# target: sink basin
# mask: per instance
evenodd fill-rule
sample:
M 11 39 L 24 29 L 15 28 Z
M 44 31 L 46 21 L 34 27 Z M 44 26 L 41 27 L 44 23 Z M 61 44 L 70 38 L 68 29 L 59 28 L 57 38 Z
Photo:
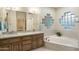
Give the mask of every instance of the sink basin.
M 17 34 L 17 32 L 3 32 L 2 35 L 4 35 L 11 34 L 9 35 L 13 34 Z

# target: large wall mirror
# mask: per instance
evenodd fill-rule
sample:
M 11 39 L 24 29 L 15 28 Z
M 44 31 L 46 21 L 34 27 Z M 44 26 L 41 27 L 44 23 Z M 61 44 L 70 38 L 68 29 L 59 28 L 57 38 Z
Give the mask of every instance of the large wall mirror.
M 26 31 L 26 12 L 24 12 L 16 11 L 16 21 L 17 25 L 16 23 L 17 31 Z
M 0 32 L 15 32 L 20 31 L 18 32 L 32 31 L 38 30 L 39 24 L 38 25 L 39 21 L 38 22 L 39 17 L 38 14 L 34 13 L 28 12 L 27 8 L 23 8 L 25 9 L 21 8 L 17 9 L 19 10 L 12 9 L 12 7 L 8 8 L 9 9 L 5 8 L 2 8 L 0 11 L 1 11 L 0 14 Z M 34 10 L 34 12 L 35 12 L 35 11 Z

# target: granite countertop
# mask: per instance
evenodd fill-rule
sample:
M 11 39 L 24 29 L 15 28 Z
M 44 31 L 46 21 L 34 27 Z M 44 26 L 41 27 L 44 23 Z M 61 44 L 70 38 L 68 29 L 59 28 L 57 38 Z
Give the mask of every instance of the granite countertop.
M 34 32 L 20 32 L 7 34 L 0 34 L 0 39 L 8 38 L 21 36 L 30 35 L 42 33 L 44 33 L 40 31 L 36 31 Z

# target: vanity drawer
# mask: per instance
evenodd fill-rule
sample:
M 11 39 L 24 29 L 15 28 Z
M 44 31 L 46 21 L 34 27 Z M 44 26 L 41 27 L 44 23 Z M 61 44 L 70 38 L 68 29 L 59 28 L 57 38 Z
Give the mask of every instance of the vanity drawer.
M 32 49 L 32 44 L 25 44 L 27 45 L 23 45 L 23 51 L 27 51 Z
M 2 39 L 4 40 L 0 40 L 0 45 L 9 43 L 10 40 L 6 39 Z
M 9 41 L 9 43 L 17 42 L 21 40 L 20 38 L 11 38 Z
M 36 34 L 38 35 L 34 35 L 33 38 L 38 38 L 43 37 L 43 34 Z
M 29 40 L 33 38 L 30 36 L 25 36 L 27 37 L 23 37 L 22 40 Z
M 4 44 L 0 46 L 0 51 L 11 51 L 11 44 Z
M 33 42 L 30 40 L 25 40 L 27 41 L 23 41 L 23 45 L 26 44 L 31 44 Z

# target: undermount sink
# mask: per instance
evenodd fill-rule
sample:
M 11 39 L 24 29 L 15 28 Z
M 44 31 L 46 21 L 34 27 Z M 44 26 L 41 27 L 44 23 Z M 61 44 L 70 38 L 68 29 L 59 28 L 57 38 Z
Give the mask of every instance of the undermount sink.
M 0 36 L 0 37 L 4 37 L 13 36 L 17 35 L 17 32 L 3 32 Z
M 2 35 L 11 34 L 9 35 L 13 34 L 17 34 L 17 32 L 3 32 Z

